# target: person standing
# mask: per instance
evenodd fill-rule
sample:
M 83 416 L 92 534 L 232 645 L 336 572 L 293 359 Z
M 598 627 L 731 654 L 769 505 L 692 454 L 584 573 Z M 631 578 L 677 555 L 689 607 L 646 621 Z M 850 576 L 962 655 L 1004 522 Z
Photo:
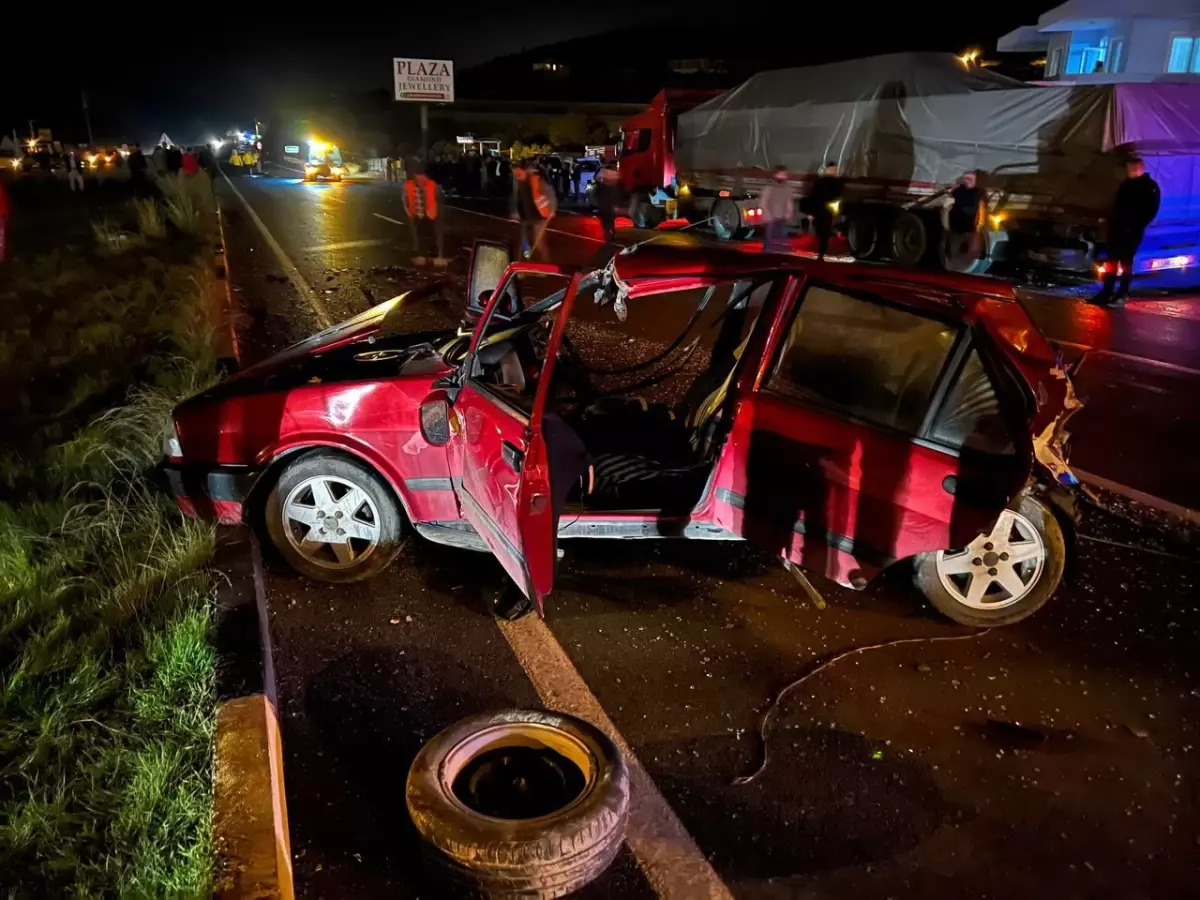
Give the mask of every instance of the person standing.
M 182 156 L 182 170 L 183 174 L 190 176 L 198 174 L 200 170 L 199 160 L 193 148 L 188 146 Z
M 521 159 L 514 164 L 514 175 L 511 217 L 520 224 L 522 254 L 524 258 L 542 258 L 542 241 L 547 228 L 556 211 L 556 198 L 550 182 L 532 165 Z
M 166 159 L 167 169 L 170 174 L 176 174 L 181 171 L 183 162 L 181 149 L 176 145 L 170 145 L 166 150 Z
M 616 208 L 618 204 L 618 184 L 619 174 L 613 166 L 606 166 L 595 175 L 596 182 L 593 191 L 593 197 L 601 223 L 605 241 L 610 244 L 615 243 L 615 222 Z
M 1108 254 L 1102 290 L 1090 301 L 1095 304 L 1116 308 L 1124 307 L 1129 292 L 1134 261 L 1147 228 L 1159 211 L 1161 196 L 1159 185 L 1146 171 L 1143 159 L 1134 157 L 1126 162 L 1126 177 L 1118 189 L 1108 221 Z
M 405 210 L 409 222 L 414 251 L 413 261 L 417 265 L 424 265 L 426 261 L 424 249 L 431 231 L 436 251 L 434 266 L 443 267 L 449 265 L 443 251 L 443 233 L 440 220 L 441 192 L 437 183 L 425 174 L 421 164 L 407 166 L 409 176 L 405 182 Z
M 760 203 L 764 225 L 764 253 L 787 252 L 786 231 L 794 212 L 795 192 L 789 180 L 786 168 L 778 165 L 774 172 L 772 181 L 762 191 Z
M 69 186 L 72 192 L 77 191 L 83 191 L 85 186 L 82 170 L 82 163 L 76 151 L 72 149 L 66 153 L 65 162 Z
M 214 178 L 217 174 L 216 160 L 215 155 L 210 145 L 205 144 L 201 145 L 197 153 L 197 157 L 200 168 Z
M 166 172 L 166 144 L 155 145 L 152 154 L 151 161 L 154 167 L 156 175 L 160 175 Z
M 572 165 L 570 177 L 571 181 L 573 199 L 578 200 L 581 193 L 582 166 L 578 160 L 575 160 Z
M 139 144 L 135 144 L 128 158 L 128 164 L 132 186 L 135 194 L 140 196 L 145 192 L 147 163 Z
M 839 206 L 844 187 L 842 180 L 839 176 L 836 162 L 831 160 L 826 163 L 821 175 L 816 178 L 810 197 L 810 215 L 818 240 L 818 259 L 823 260 L 827 251 L 830 238 L 833 232 L 834 219 Z
M 977 171 L 967 171 L 961 176 L 949 195 L 950 203 L 946 210 L 945 229 L 945 247 L 947 256 L 956 255 L 963 242 L 964 237 L 970 238 L 966 248 L 972 255 L 979 256 L 979 248 L 976 237 L 980 232 L 985 207 L 982 189 L 979 185 Z

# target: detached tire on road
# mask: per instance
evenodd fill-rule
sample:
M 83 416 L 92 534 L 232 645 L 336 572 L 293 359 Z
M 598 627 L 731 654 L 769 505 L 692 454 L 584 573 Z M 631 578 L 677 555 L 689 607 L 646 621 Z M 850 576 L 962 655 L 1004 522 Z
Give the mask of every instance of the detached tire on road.
M 546 899 L 566 896 L 594 879 L 613 861 L 623 841 L 628 821 L 629 789 L 627 769 L 615 746 L 598 729 L 576 718 L 552 712 L 514 710 L 468 717 L 441 732 L 423 747 L 410 768 L 406 791 L 408 812 L 425 843 L 432 870 L 452 884 L 455 896 Z
M 919 554 L 914 561 L 914 583 L 940 613 L 961 624 L 977 627 L 992 627 L 1014 624 L 1033 614 L 1049 600 L 1061 583 L 1066 564 L 1066 541 L 1062 527 L 1049 507 L 1027 493 L 1000 516 L 991 531 L 980 535 L 966 549 Z M 972 593 L 971 586 L 976 585 L 978 593 Z

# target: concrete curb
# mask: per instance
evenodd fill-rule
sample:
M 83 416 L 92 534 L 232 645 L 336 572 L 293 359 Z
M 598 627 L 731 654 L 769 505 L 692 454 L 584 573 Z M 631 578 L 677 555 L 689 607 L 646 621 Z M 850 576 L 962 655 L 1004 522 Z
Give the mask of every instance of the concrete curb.
M 214 791 L 213 844 L 219 861 L 214 895 L 223 898 L 278 898 L 292 900 L 294 892 L 276 688 L 260 548 L 249 527 L 222 528 L 212 566 L 225 577 L 217 599 L 218 700 L 214 745 L 213 777 Z M 217 206 L 220 245 L 214 256 L 214 309 L 221 309 L 221 355 L 238 363 L 237 315 L 226 267 L 224 221 Z
M 221 662 L 218 684 L 219 699 L 214 755 L 214 842 L 220 866 L 214 895 L 223 898 L 280 898 L 290 900 L 294 895 L 280 731 L 276 709 L 276 688 L 259 546 L 251 530 L 241 527 L 223 530 L 213 565 L 227 577 L 218 601 L 217 639 Z

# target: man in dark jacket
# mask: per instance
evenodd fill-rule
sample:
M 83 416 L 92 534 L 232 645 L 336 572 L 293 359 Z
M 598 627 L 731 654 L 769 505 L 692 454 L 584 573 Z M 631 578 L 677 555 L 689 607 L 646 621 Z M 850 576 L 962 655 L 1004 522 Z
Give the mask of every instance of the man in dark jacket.
M 1118 189 L 1108 223 L 1108 253 L 1102 290 L 1092 299 L 1093 303 L 1114 308 L 1123 307 L 1129 292 L 1134 260 L 1148 226 L 1158 213 L 1161 199 L 1159 186 L 1145 170 L 1144 161 L 1134 157 L 1126 163 L 1126 177 Z M 1119 276 L 1119 284 L 1114 292 Z
M 843 181 L 838 175 L 837 163 L 831 160 L 827 162 L 821 175 L 816 178 L 809 199 L 809 212 L 818 240 L 818 259 L 824 259 L 833 230 L 834 220 L 844 188 Z

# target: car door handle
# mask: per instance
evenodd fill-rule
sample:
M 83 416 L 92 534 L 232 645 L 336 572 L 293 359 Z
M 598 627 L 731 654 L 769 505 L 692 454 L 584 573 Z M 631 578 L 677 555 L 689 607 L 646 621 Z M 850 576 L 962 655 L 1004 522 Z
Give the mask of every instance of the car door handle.
M 515 472 L 521 472 L 523 465 L 525 455 L 523 451 L 509 441 L 502 441 L 502 457 Z

